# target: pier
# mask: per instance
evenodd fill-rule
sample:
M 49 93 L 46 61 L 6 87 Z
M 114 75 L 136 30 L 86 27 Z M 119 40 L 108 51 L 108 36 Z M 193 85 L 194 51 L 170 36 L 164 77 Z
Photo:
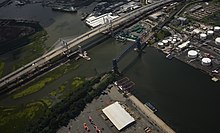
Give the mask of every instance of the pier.
M 175 131 L 173 130 L 164 122 L 158 117 L 148 108 L 145 106 L 144 105 L 144 104 L 139 101 L 135 96 L 131 95 L 128 97 L 131 101 L 132 101 L 135 106 L 141 111 L 150 119 L 157 125 L 166 133 L 175 133 Z

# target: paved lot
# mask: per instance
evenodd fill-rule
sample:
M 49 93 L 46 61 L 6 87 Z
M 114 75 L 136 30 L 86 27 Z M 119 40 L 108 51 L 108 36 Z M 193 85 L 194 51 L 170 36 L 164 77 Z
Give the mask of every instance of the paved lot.
M 113 86 L 111 89 L 107 89 L 99 98 L 93 100 L 92 103 L 88 104 L 87 106 L 76 119 L 74 119 L 70 120 L 70 122 L 67 127 L 63 127 L 56 132 L 59 133 L 68 133 L 69 128 L 71 133 L 87 133 L 87 132 L 84 128 L 83 124 L 86 123 L 89 129 L 90 129 L 90 133 L 96 133 L 96 131 L 93 125 L 89 120 L 89 116 L 91 116 L 93 120 L 93 122 L 102 132 L 103 133 L 119 133 L 119 132 L 116 128 L 108 119 L 104 119 L 107 117 L 102 113 L 102 109 L 118 100 L 122 106 L 124 106 L 127 111 L 136 121 L 121 131 L 120 132 L 121 133 L 144 133 L 144 128 L 149 127 L 150 127 L 152 133 L 161 133 L 162 131 L 150 121 L 147 118 L 144 114 L 138 111 L 133 105 L 131 101 L 126 98 L 120 93 L 118 92 L 117 88 Z

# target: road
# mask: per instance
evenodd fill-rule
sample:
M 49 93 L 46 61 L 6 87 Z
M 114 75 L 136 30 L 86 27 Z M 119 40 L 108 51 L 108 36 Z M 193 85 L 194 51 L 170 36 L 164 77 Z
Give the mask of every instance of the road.
M 96 28 L 93 29 L 73 39 L 67 42 L 66 41 L 66 45 L 58 47 L 47 53 L 38 58 L 24 66 L 13 72 L 0 79 L 0 88 L 2 88 L 6 86 L 12 82 L 18 80 L 22 76 L 30 73 L 34 70 L 46 64 L 51 60 L 56 57 L 66 52 L 70 49 L 74 48 L 81 43 L 91 38 L 96 36 L 97 34 L 102 33 L 112 28 L 113 30 L 125 24 L 125 23 L 133 20 L 140 16 L 149 11 L 159 7 L 165 4 L 172 2 L 174 0 L 166 0 L 166 1 L 154 3 L 147 6 L 142 7 L 129 13 L 122 16 L 114 20 L 113 20 L 111 24 L 105 24 Z

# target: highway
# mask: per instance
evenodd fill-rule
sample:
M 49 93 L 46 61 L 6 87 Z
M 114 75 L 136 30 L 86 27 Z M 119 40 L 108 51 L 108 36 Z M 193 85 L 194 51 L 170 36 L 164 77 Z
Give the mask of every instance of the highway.
M 110 29 L 114 30 L 121 26 L 122 26 L 127 22 L 132 21 L 145 13 L 146 13 L 149 11 L 159 7 L 171 2 L 175 0 L 166 0 L 164 1 L 155 3 L 144 6 L 138 9 L 119 17 L 111 22 L 111 24 L 105 24 L 96 28 L 93 29 L 73 39 L 67 42 L 65 46 L 61 46 L 54 49 L 38 58 L 22 67 L 11 73 L 0 79 L 0 88 L 2 88 L 8 86 L 11 82 L 15 81 L 24 75 L 30 73 L 34 70 L 46 64 L 52 59 L 67 52 L 71 49 L 74 48 L 81 43 L 101 33 L 108 31 Z

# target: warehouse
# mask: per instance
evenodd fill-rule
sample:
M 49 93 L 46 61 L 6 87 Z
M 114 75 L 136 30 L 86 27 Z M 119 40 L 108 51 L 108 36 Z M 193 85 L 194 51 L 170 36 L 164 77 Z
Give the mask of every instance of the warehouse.
M 118 103 L 120 102 L 116 102 L 108 106 L 102 110 L 103 112 L 108 118 L 115 126 L 119 131 L 121 130 L 128 125 L 134 122 L 136 120 Z

